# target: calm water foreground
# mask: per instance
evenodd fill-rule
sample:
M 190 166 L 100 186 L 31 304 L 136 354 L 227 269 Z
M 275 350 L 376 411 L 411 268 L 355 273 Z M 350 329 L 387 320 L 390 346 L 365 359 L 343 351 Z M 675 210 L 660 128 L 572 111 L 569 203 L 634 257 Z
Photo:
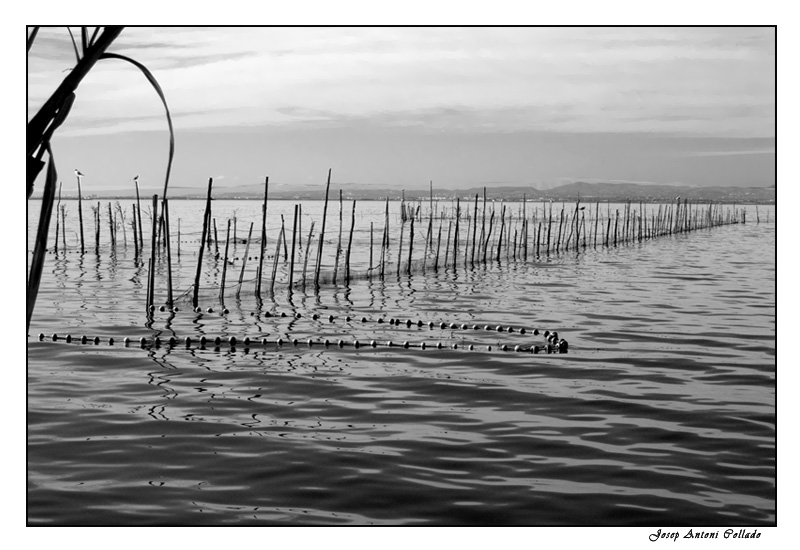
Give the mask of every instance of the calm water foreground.
M 67 234 L 68 250 L 49 255 L 28 341 L 28 524 L 462 525 L 768 526 L 776 524 L 775 225 L 748 223 L 609 248 L 588 248 L 544 257 L 373 279 L 290 293 L 282 286 L 259 302 L 253 297 L 252 274 L 246 270 L 240 297 L 231 289 L 219 303 L 220 260 L 204 258 L 200 314 L 192 311 L 184 295 L 195 277 L 198 228 L 186 221 L 175 276 L 178 312 L 157 312 L 148 320 L 143 309 L 146 263 L 135 261 L 131 244 L 77 254 L 74 230 Z M 568 355 L 514 353 L 513 346 L 543 342 L 532 330 L 555 330 L 570 343 Z M 368 266 L 369 220 L 382 229 L 382 203 L 359 214 L 358 263 Z M 258 217 L 260 204 L 217 205 L 220 216 L 240 208 L 239 238 Z M 177 337 L 179 345 L 140 348 L 138 338 Z M 178 200 L 172 207 L 189 220 L 202 203 Z M 239 282 L 241 258 L 227 272 L 228 283 Z M 329 216 L 330 245 L 335 249 L 338 226 Z M 186 337 L 210 339 L 206 346 L 182 344 Z M 247 257 L 246 244 L 236 243 L 234 259 Z M 286 264 L 279 263 L 278 279 L 285 282 Z M 164 301 L 162 269 L 156 294 Z M 272 220 L 269 235 L 275 235 L 281 222 Z M 500 325 L 516 332 L 484 330 Z

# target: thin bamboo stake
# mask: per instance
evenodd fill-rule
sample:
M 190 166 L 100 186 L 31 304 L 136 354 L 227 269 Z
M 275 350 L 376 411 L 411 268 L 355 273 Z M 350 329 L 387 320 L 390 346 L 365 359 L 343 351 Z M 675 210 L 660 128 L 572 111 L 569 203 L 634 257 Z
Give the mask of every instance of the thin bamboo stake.
M 289 292 L 291 293 L 293 286 L 293 276 L 295 259 L 297 236 L 297 225 L 299 214 L 299 205 L 295 205 L 294 210 L 293 225 L 292 240 L 290 262 L 288 285 Z
M 276 243 L 276 247 L 275 254 L 273 260 L 273 267 L 271 280 L 270 287 L 270 292 L 274 295 L 274 286 L 276 281 L 277 267 L 279 259 L 280 253 L 280 242 L 284 232 L 284 228 L 282 227 L 278 237 L 278 241 Z
M 82 204 L 81 177 L 80 172 L 76 170 L 76 174 L 78 191 L 78 210 L 80 231 L 81 255 L 85 253 L 84 245 L 84 232 L 83 227 Z
M 263 273 L 263 263 L 266 247 L 266 222 L 268 198 L 268 189 L 269 177 L 265 176 L 265 183 L 264 200 L 262 204 L 261 240 L 259 250 L 259 262 L 257 270 L 257 276 L 255 293 L 257 297 L 261 297 L 261 289 Z
M 110 202 L 107 204 L 108 208 L 108 220 L 111 238 L 111 242 L 112 250 L 115 248 L 116 244 L 114 233 L 114 225 L 111 204 Z
M 139 191 L 138 180 L 139 176 L 138 175 L 134 177 L 136 192 L 136 209 L 138 222 L 139 234 L 139 248 L 142 252 L 144 248 L 143 243 L 143 229 L 141 218 L 141 209 Z
M 213 178 L 208 178 L 208 191 L 206 195 L 206 208 L 203 214 L 203 229 L 200 235 L 200 251 L 197 256 L 197 271 L 194 277 L 194 291 L 192 295 L 192 307 L 197 308 L 197 303 L 198 294 L 200 291 L 200 273 L 202 272 L 203 264 L 203 252 L 206 246 L 206 238 L 210 232 L 208 225 L 208 219 L 211 212 L 211 185 L 214 181 Z M 214 226 L 216 230 L 216 220 Z
M 385 204 L 384 229 L 382 239 L 380 269 L 380 276 L 382 280 L 384 278 L 386 254 L 388 249 L 389 237 L 389 202 L 387 196 Z
M 472 246 L 470 260 L 470 264 L 474 266 L 475 252 L 476 241 L 477 231 L 477 225 L 478 199 L 478 195 L 476 192 L 475 198 L 473 218 L 474 218 L 472 238 Z
M 166 245 L 167 266 L 168 284 L 168 297 L 167 301 L 169 308 L 173 307 L 173 290 L 172 277 L 171 254 L 171 248 L 169 230 L 169 215 L 168 200 L 165 196 L 162 206 L 164 223 L 164 237 Z
M 350 229 L 347 249 L 345 263 L 345 281 L 346 283 L 350 281 L 351 274 L 350 267 L 351 250 L 352 246 L 354 228 L 355 224 L 356 201 L 354 199 L 352 207 L 351 224 Z
M 342 239 L 343 217 L 343 212 L 342 191 L 340 188 L 339 193 L 339 226 L 337 248 L 335 258 L 333 277 L 333 284 L 335 285 L 337 281 L 338 270 L 339 264 L 339 259 L 342 252 Z
M 441 242 L 442 228 L 442 221 L 440 221 L 439 229 L 438 234 L 437 246 L 435 259 L 434 266 L 434 271 L 438 270 L 438 265 L 440 249 Z
M 414 217 L 412 217 L 411 220 L 410 232 L 409 245 L 409 251 L 407 267 L 407 275 L 411 275 L 411 269 L 413 249 L 414 233 Z
M 137 214 L 138 210 L 135 202 L 132 205 L 132 211 L 133 213 L 131 222 L 132 224 L 133 236 L 135 251 L 135 258 L 139 258 L 140 249 L 139 247 L 140 237 L 138 233 L 137 222 Z M 98 237 L 99 235 L 99 222 L 98 224 Z M 99 202 L 98 204 L 98 212 L 99 210 Z
M 227 221 L 227 229 L 224 253 L 223 262 L 223 267 L 221 275 L 219 298 L 221 303 L 224 303 L 224 299 L 225 283 L 228 260 L 228 256 L 230 237 L 231 222 L 230 217 Z
M 59 181 L 58 201 L 56 207 L 56 227 L 55 236 L 54 253 L 58 253 L 59 224 L 59 213 L 61 206 L 61 191 L 62 185 Z
M 443 266 L 446 271 L 448 263 L 448 258 L 450 247 L 450 240 L 452 225 L 452 220 L 448 220 L 448 228 L 447 239 L 445 248 L 445 252 L 446 252 Z
M 491 236 L 493 226 L 493 222 L 495 214 L 495 212 L 493 209 L 490 216 L 489 226 L 484 243 L 483 256 L 483 263 L 487 263 L 487 252 L 488 246 Z M 491 258 L 488 259 L 491 261 Z
M 542 223 L 540 220 L 538 223 L 538 227 L 536 241 L 536 254 L 537 258 L 539 257 L 540 253 L 540 239 L 542 227 Z
M 151 242 L 151 254 L 150 263 L 151 267 L 148 275 L 149 279 L 148 284 L 148 297 L 147 301 L 148 311 L 154 306 L 155 270 L 156 246 L 156 242 L 158 202 L 158 196 L 157 194 L 152 197 L 153 205 L 152 221 Z
M 281 234 L 284 253 L 284 263 L 288 258 L 288 249 L 286 241 L 286 233 L 285 226 L 284 217 L 285 216 L 281 215 L 281 230 L 282 228 Z
M 459 234 L 460 208 L 460 198 L 457 197 L 455 219 L 455 228 L 453 246 L 453 265 L 455 271 L 457 264 L 458 247 L 459 239 Z
M 242 288 L 245 270 L 246 264 L 248 257 L 249 249 L 252 236 L 253 222 L 251 222 L 250 226 L 244 254 L 242 258 L 242 263 L 236 296 L 237 300 L 240 296 L 241 288 Z
M 373 235 L 373 228 L 374 222 L 370 222 L 370 252 L 368 272 L 371 279 L 373 265 L 373 250 L 374 246 Z
M 100 202 L 98 201 L 96 209 L 94 212 L 95 232 L 95 254 L 99 255 L 100 228 L 101 223 L 100 222 Z
M 307 242 L 304 255 L 304 259 L 303 274 L 302 285 L 304 292 L 306 287 L 306 275 L 307 271 L 308 259 L 310 255 L 310 249 L 312 236 L 315 223 L 316 222 L 312 221 L 308 235 Z
M 325 200 L 323 214 L 322 226 L 320 234 L 319 244 L 317 254 L 317 262 L 314 282 L 317 289 L 319 286 L 319 275 L 320 271 L 323 247 L 328 201 L 328 194 L 330 186 L 331 173 L 331 169 L 329 169 L 325 195 Z
M 213 225 L 214 241 L 213 239 L 215 250 L 215 258 L 217 259 L 219 258 L 218 237 L 216 222 L 216 218 L 213 218 Z M 210 233 L 209 231 L 208 243 L 209 248 L 211 243 L 210 237 Z M 210 214 L 209 217 L 210 219 Z
M 505 213 L 506 207 L 503 203 L 501 211 L 500 226 L 500 230 L 498 238 L 498 243 L 495 258 L 498 262 L 500 260 L 500 256 L 505 226 Z
M 61 205 L 62 223 L 61 222 L 62 238 L 62 242 L 64 251 L 66 252 L 66 239 L 65 235 L 66 219 L 66 205 Z
M 404 225 L 403 216 L 401 216 L 401 230 L 399 244 L 398 252 L 397 267 L 397 274 L 399 277 L 401 263 L 402 251 L 404 232 Z

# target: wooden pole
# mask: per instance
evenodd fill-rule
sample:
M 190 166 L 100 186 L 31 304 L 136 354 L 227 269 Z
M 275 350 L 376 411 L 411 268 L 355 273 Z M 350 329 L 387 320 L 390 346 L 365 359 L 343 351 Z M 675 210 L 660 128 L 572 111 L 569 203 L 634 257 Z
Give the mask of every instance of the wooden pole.
M 252 236 L 253 222 L 251 222 L 250 226 L 244 254 L 242 258 L 242 265 L 239 278 L 238 287 L 236 293 L 236 298 L 239 298 L 243 282 L 246 264 L 248 257 L 249 249 Z
M 158 202 L 158 196 L 157 194 L 152 197 L 153 205 L 152 221 L 151 242 L 151 254 L 149 276 L 149 286 L 147 303 L 148 309 L 154 305 L 155 268 L 156 246 L 157 220 Z
M 440 221 L 440 224 L 438 234 L 436 254 L 435 258 L 434 267 L 434 271 L 438 270 L 438 265 L 440 249 L 442 230 L 442 221 Z
M 371 279 L 373 264 L 373 250 L 374 246 L 373 235 L 373 227 L 374 223 L 370 221 L 370 252 L 368 272 Z
M 167 266 L 168 284 L 168 305 L 171 309 L 173 305 L 173 291 L 171 261 L 171 248 L 169 232 L 169 219 L 168 200 L 165 196 L 162 207 L 164 223 L 164 237 L 166 245 Z
M 472 246 L 470 260 L 471 265 L 474 265 L 475 256 L 475 252 L 477 232 L 477 224 L 478 216 L 477 218 L 478 206 L 478 195 L 476 192 L 475 198 L 473 218 L 474 218 L 472 238 Z
M 266 247 L 266 222 L 268 198 L 268 187 L 269 177 L 265 176 L 265 183 L 264 200 L 262 204 L 261 240 L 259 250 L 259 262 L 257 270 L 257 276 L 255 293 L 257 297 L 261 297 L 261 289 L 263 273 L 263 263 Z
M 131 220 L 133 232 L 133 236 L 135 248 L 135 258 L 139 257 L 140 250 L 139 246 L 140 238 L 137 227 L 137 216 L 138 210 L 135 203 L 133 203 L 132 206 L 133 215 Z M 98 235 L 99 233 L 99 223 L 98 225 Z M 99 202 L 98 204 L 98 212 L 99 210 Z
M 219 298 L 221 303 L 224 303 L 224 299 L 225 283 L 228 260 L 228 256 L 230 237 L 231 222 L 230 217 L 227 221 L 227 228 L 225 246 L 223 260 L 223 267 L 221 275 Z
M 407 267 L 407 275 L 410 275 L 411 271 L 412 256 L 413 252 L 414 230 L 414 217 L 412 217 L 411 220 L 410 232 L 409 245 L 409 251 Z
M 215 258 L 219 259 L 218 236 L 216 222 L 216 218 L 213 218 L 213 225 L 214 241 L 213 239 L 215 250 Z M 208 245 L 210 248 L 211 241 L 209 232 L 208 241 Z M 209 213 L 209 218 L 211 217 Z
M 284 228 L 282 227 L 277 241 L 276 246 L 275 254 L 273 260 L 273 267 L 270 288 L 270 292 L 274 295 L 274 286 L 276 281 L 277 267 L 279 259 L 280 253 L 280 242 L 284 232 Z
M 139 192 L 138 179 L 138 175 L 134 178 L 136 190 L 136 203 L 137 207 L 136 209 L 137 213 L 137 217 L 139 229 L 139 238 L 140 240 L 139 245 L 139 249 L 143 252 L 143 233 L 141 217 L 141 208 Z
M 80 231 L 81 255 L 85 253 L 84 245 L 84 232 L 83 228 L 82 205 L 81 177 L 81 176 L 76 174 L 78 191 L 78 210 Z
M 452 220 L 448 220 L 448 228 L 447 239 L 445 249 L 446 252 L 444 262 L 444 269 L 447 269 L 448 262 L 448 258 L 450 246 L 450 240 L 452 225 Z
M 303 274 L 302 285 L 304 292 L 306 287 L 306 275 L 307 271 L 308 259 L 310 255 L 310 249 L 312 236 L 315 223 L 316 222 L 312 221 L 308 235 L 306 247 L 304 253 L 304 259 Z
M 455 222 L 455 227 L 453 245 L 453 265 L 455 271 L 457 264 L 458 247 L 459 239 L 459 232 L 460 210 L 460 199 L 461 198 L 457 197 L 456 205 Z
M 328 201 L 328 194 L 330 186 L 331 173 L 331 169 L 329 169 L 325 195 L 325 199 L 321 232 L 320 234 L 319 245 L 317 253 L 317 262 L 314 282 L 316 287 L 319 288 L 319 275 L 320 271 L 323 247 Z
M 62 223 L 61 222 L 62 238 L 62 243 L 64 251 L 66 251 L 66 239 L 65 235 L 66 217 L 66 205 L 61 205 Z
M 402 255 L 402 251 L 404 232 L 404 224 L 403 217 L 401 214 L 401 230 L 399 244 L 398 252 L 397 269 L 397 275 L 399 276 L 400 272 L 400 268 Z
M 501 248 L 503 239 L 505 222 L 505 213 L 506 207 L 504 203 L 501 212 L 501 226 L 498 241 L 497 251 L 496 258 L 499 262 L 500 258 Z
M 98 200 L 97 206 L 97 210 L 96 208 L 94 217 L 95 227 L 95 253 L 99 255 L 100 228 L 101 223 L 100 220 L 100 203 Z
M 483 263 L 487 263 L 487 253 L 488 247 L 491 237 L 492 230 L 493 226 L 493 222 L 495 213 L 493 208 L 491 213 L 489 222 L 489 226 L 484 243 L 483 254 Z M 488 259 L 491 261 L 491 258 Z
M 59 214 L 61 206 L 61 191 L 62 185 L 59 181 L 58 201 L 56 207 L 56 227 L 55 236 L 54 253 L 58 253 L 59 224 Z M 38 294 L 38 287 L 37 292 Z
M 337 281 L 339 263 L 339 259 L 341 255 L 342 251 L 342 240 L 343 218 L 343 210 L 342 191 L 340 188 L 339 193 L 339 230 L 338 235 L 337 248 L 335 257 L 333 277 L 333 284 L 335 285 Z
M 110 230 L 112 251 L 114 249 L 116 244 L 114 234 L 113 214 L 112 213 L 111 203 L 110 202 L 107 204 L 108 208 L 108 221 Z M 82 249 L 83 247 L 83 239 L 81 239 Z
M 201 274 L 204 249 L 206 245 L 206 238 L 209 232 L 208 224 L 211 205 L 211 192 L 213 179 L 209 177 L 208 184 L 207 197 L 203 220 L 202 231 L 200 241 L 200 248 L 198 256 L 198 261 L 193 290 L 193 299 L 192 301 L 194 309 L 198 307 L 198 298 L 200 283 L 200 278 Z
M 293 225 L 292 240 L 290 262 L 289 277 L 288 284 L 289 292 L 291 293 L 293 286 L 293 276 L 295 259 L 297 236 L 297 226 L 299 215 L 299 205 L 295 205 L 294 210 Z
M 349 282 L 351 277 L 350 262 L 353 237 L 355 223 L 356 201 L 354 200 L 352 205 L 351 224 L 349 235 L 348 243 L 345 262 L 345 283 Z
M 285 216 L 281 215 L 281 234 L 284 253 L 284 261 L 288 260 L 288 249 L 286 241 L 286 234 L 284 217 Z

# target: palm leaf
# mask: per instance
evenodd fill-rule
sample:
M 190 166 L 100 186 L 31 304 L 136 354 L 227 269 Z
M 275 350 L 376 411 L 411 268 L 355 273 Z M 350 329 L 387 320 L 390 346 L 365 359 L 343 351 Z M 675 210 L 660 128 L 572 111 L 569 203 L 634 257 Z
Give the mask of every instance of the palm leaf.
M 57 178 L 57 173 L 52 152 L 48 146 L 49 159 L 43 198 L 42 197 L 41 212 L 32 261 L 28 280 L 26 314 L 26 330 L 29 329 L 30 322 L 39 288 L 47 246 L 47 239 L 55 194 L 55 186 Z
M 155 78 L 149 70 L 142 64 L 128 57 L 119 54 L 111 53 L 105 53 L 100 56 L 100 59 L 118 59 L 126 61 L 138 67 L 151 84 L 160 98 L 165 108 L 170 135 L 168 163 L 167 168 L 164 189 L 162 199 L 166 199 L 169 181 L 174 154 L 174 131 L 170 111 L 164 94 L 160 86 Z
M 88 46 L 88 40 L 87 27 L 83 26 L 81 28 L 81 33 L 82 51 L 85 56 Z
M 89 46 L 90 48 L 93 44 L 101 28 L 102 27 L 95 27 L 95 28 L 91 37 L 89 41 Z
M 97 61 L 102 53 L 106 50 L 121 32 L 124 27 L 106 27 L 88 52 L 70 72 L 55 91 L 29 122 L 27 128 L 27 155 L 31 156 L 42 144 L 42 137 L 69 94 L 74 93 L 80 83 Z
M 77 62 L 79 63 L 81 59 L 80 56 L 77 44 L 75 40 L 75 38 L 70 28 L 71 27 L 67 27 L 68 32 L 69 32 Z
M 27 51 L 31 51 L 30 50 L 37 35 L 40 27 L 36 26 L 34 27 L 33 27 L 31 32 L 27 40 Z

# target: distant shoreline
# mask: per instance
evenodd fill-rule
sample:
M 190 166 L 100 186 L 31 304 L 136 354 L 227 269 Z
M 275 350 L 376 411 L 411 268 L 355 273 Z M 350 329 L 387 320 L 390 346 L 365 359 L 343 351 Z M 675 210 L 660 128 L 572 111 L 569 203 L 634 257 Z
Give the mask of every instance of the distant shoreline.
M 343 200 L 372 201 L 428 201 L 432 199 L 440 201 L 473 201 L 476 196 L 496 201 L 533 202 L 617 202 L 673 203 L 678 199 L 699 203 L 776 204 L 776 187 L 743 187 L 721 186 L 692 187 L 688 186 L 647 184 L 597 183 L 576 182 L 545 190 L 522 186 L 473 187 L 464 189 L 430 188 L 414 188 L 410 189 L 379 187 L 349 186 L 345 184 L 332 185 L 328 195 L 330 200 L 336 200 L 341 192 Z M 219 187 L 212 189 L 212 197 L 216 200 L 250 200 L 263 201 L 264 193 L 263 183 L 232 188 Z M 302 201 L 325 200 L 325 188 L 287 189 L 274 189 L 269 192 L 269 200 Z M 131 190 L 95 189 L 91 190 L 84 188 L 86 200 L 135 200 L 135 193 Z M 206 200 L 206 190 L 182 187 L 169 189 L 170 200 Z M 139 189 L 140 198 L 150 198 L 155 194 L 161 194 L 162 189 Z M 70 188 L 70 192 L 62 191 L 62 199 L 77 199 L 77 188 Z M 42 192 L 38 187 L 33 198 Z

